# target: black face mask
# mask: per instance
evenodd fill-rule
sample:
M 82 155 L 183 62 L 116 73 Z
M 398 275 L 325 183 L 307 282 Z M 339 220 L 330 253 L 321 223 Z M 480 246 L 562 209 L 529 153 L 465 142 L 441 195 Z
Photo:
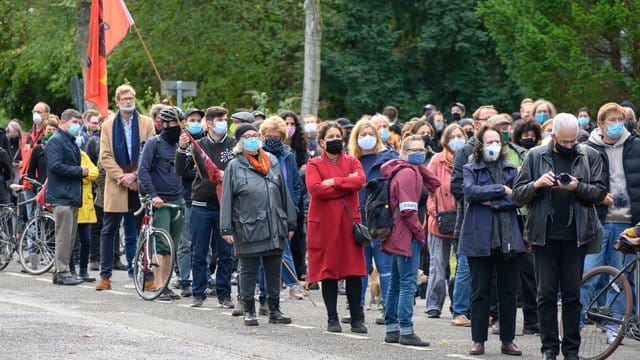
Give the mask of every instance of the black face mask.
M 527 138 L 521 140 L 522 146 L 526 149 L 530 149 L 536 146 L 536 142 L 535 138 Z
M 558 143 L 556 143 L 555 146 L 556 151 L 561 155 L 564 156 L 569 156 L 574 155 L 575 151 L 575 145 L 570 148 L 567 148 L 563 146 Z
M 343 144 L 342 139 L 337 139 L 335 140 L 327 141 L 325 142 L 326 146 L 326 152 L 330 154 L 337 155 L 341 153 L 343 149 Z
M 470 139 L 474 137 L 475 136 L 475 132 L 473 131 L 465 131 L 465 133 L 468 139 Z
M 427 135 L 423 135 L 425 136 L 422 136 L 422 139 L 425 144 L 425 148 L 426 147 L 428 148 L 432 146 L 432 140 L 431 136 Z
M 459 121 L 461 119 L 461 115 L 458 113 L 453 113 L 452 116 L 452 120 L 455 121 Z
M 10 144 L 13 146 L 17 146 L 19 144 L 20 138 L 17 136 L 13 136 L 9 137 Z
M 172 126 L 174 127 L 170 127 L 164 128 L 160 135 L 166 142 L 172 145 L 173 145 L 177 143 L 181 134 L 181 130 L 180 126 Z

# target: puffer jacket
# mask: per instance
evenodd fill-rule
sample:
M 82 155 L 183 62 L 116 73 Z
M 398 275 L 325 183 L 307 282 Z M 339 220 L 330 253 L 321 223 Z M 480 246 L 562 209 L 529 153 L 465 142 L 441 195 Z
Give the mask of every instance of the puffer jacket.
M 244 155 L 239 155 L 228 163 L 224 173 L 220 217 L 220 235 L 234 235 L 234 252 L 236 256 L 245 256 L 284 248 L 284 241 L 289 231 L 293 231 L 296 226 L 296 210 L 286 186 L 275 156 L 268 154 L 271 164 L 271 171 L 265 176 L 253 169 Z
M 602 226 L 597 216 L 595 206 L 603 200 L 608 192 L 604 180 L 602 159 L 597 151 L 585 145 L 578 145 L 576 149 L 576 157 L 571 167 L 571 175 L 581 180 L 573 194 L 572 206 L 575 216 L 578 246 L 589 244 L 586 252 L 591 253 L 599 250 L 603 235 Z M 553 141 L 547 144 L 532 148 L 527 154 L 516 179 L 512 194 L 513 200 L 518 206 L 528 205 L 529 209 L 525 225 L 524 236 L 525 241 L 533 245 L 541 246 L 545 244 L 548 214 L 551 207 L 551 188 L 534 189 L 533 183 L 548 171 L 554 171 L 553 164 Z

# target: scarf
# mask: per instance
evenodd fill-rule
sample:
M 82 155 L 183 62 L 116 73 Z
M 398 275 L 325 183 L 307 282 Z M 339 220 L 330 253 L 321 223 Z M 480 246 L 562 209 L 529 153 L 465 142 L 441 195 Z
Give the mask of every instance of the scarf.
M 243 154 L 247 159 L 252 167 L 257 171 L 263 175 L 267 175 L 270 170 L 270 161 L 267 153 L 263 149 L 258 149 L 258 159 L 253 155 L 244 150 Z
M 140 141 L 138 115 L 138 112 L 134 110 L 131 120 L 131 159 L 129 156 L 129 151 L 128 151 L 123 121 L 119 111 L 115 116 L 113 124 L 112 139 L 113 153 L 117 164 L 122 167 L 133 165 L 137 165 L 140 151 Z
M 454 153 L 447 148 L 445 146 L 444 153 L 444 157 L 446 165 L 449 169 L 452 169 L 454 156 Z

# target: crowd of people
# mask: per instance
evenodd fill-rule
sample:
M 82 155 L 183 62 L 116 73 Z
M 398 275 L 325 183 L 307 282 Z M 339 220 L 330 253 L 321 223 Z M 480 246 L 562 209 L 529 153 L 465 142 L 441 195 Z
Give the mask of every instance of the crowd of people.
M 83 114 L 68 108 L 57 118 L 43 101 L 33 106 L 33 128 L 23 134 L 18 120 L 0 131 L 1 202 L 10 202 L 13 195 L 6 184 L 25 175 L 46 183 L 46 202 L 52 206 L 56 222 L 54 285 L 71 285 L 97 280 L 88 271 L 100 271 L 95 290 L 110 291 L 113 270 L 126 270 L 132 280 L 132 265 L 141 218 L 135 215 L 141 191 L 148 194 L 155 209 L 154 224 L 170 233 L 177 250 L 177 261 L 153 275 L 162 280 L 175 270 L 177 294 L 168 287 L 159 297 L 160 302 L 192 296 L 192 307 L 201 307 L 208 297 L 216 297 L 220 306 L 243 318 L 245 326 L 258 326 L 259 315 L 267 315 L 269 323 L 286 324 L 293 320 L 281 310 L 281 298 L 302 299 L 308 290 L 320 288 L 327 313 L 327 331 L 340 333 L 345 322 L 355 334 L 368 332 L 364 316 L 365 294 L 374 265 L 379 277 L 382 307 L 374 323 L 385 326 L 384 342 L 416 346 L 430 345 L 412 330 L 419 268 L 428 276 L 424 305 L 427 318 L 439 318 L 449 295 L 452 326 L 471 327 L 471 355 L 483 355 L 489 331 L 499 335 L 503 355 L 522 355 L 515 341 L 517 307 L 523 308 L 523 334 L 540 334 L 542 359 L 555 359 L 561 352 L 566 359 L 578 359 L 584 300 L 594 288 L 581 284 L 583 272 L 601 264 L 622 268 L 625 255 L 613 250 L 613 242 L 640 221 L 640 142 L 634 106 L 629 102 L 603 104 L 594 118 L 586 106 L 574 114 L 558 112 L 548 100 L 523 99 L 518 113 L 501 113 L 491 105 L 480 106 L 469 118 L 464 103 L 451 103 L 448 118 L 432 104 L 425 105 L 422 115 L 401 123 L 397 108 L 389 106 L 372 116 L 366 114 L 354 123 L 343 117 L 331 122 L 289 111 L 276 115 L 244 111 L 231 114 L 224 107 L 182 109 L 162 104 L 153 105 L 148 116 L 138 113 L 134 88 L 124 84 L 115 91 L 117 111 L 105 117 L 90 109 Z M 389 204 L 394 223 L 388 235 L 363 246 L 355 241 L 354 223 L 366 223 L 367 181 L 388 178 Z M 338 294 L 345 291 L 349 316 L 338 317 Z M 558 334 L 557 301 L 562 303 L 562 341 Z M 25 183 L 24 197 L 32 199 L 37 191 Z M 232 299 L 232 284 L 237 284 L 238 299 Z M 121 227 L 125 260 L 121 261 Z M 607 330 L 609 338 L 619 335 Z

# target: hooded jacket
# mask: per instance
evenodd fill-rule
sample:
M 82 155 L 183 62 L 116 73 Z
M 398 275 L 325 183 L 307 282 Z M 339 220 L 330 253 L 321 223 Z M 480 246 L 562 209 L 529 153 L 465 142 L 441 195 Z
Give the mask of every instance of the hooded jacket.
M 389 205 L 393 210 L 395 220 L 390 235 L 383 241 L 381 248 L 384 252 L 408 257 L 412 255 L 412 238 L 423 243 L 426 238 L 425 231 L 418 216 L 419 201 L 424 187 L 429 192 L 434 192 L 441 184 L 434 174 L 423 165 L 413 165 L 404 160 L 396 159 L 387 162 L 381 166 L 381 175 L 390 180 L 389 191 L 390 201 Z

